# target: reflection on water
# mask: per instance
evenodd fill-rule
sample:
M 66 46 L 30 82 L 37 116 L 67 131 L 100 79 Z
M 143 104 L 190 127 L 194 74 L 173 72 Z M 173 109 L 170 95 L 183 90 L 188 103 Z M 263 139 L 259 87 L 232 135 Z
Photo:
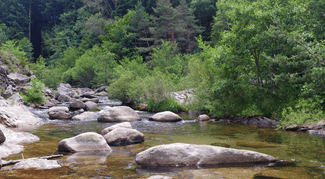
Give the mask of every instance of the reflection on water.
M 130 123 L 136 129 L 145 134 L 145 142 L 140 144 L 118 147 L 112 147 L 113 151 L 110 153 L 79 153 L 66 155 L 60 160 L 64 167 L 60 169 L 44 171 L 49 178 L 145 178 L 156 174 L 168 176 L 175 178 L 261 178 L 325 178 L 324 172 L 325 160 L 325 146 L 322 138 L 315 136 L 311 136 L 305 133 L 286 132 L 281 130 L 263 129 L 255 127 L 224 122 L 197 122 L 195 116 L 190 116 L 182 115 L 184 121 L 173 123 L 161 123 L 147 120 L 153 113 L 137 111 L 143 120 Z M 176 142 L 196 144 L 204 144 L 256 151 L 268 154 L 288 162 L 271 167 L 257 166 L 241 166 L 202 168 L 143 168 L 135 163 L 135 158 L 136 154 L 153 146 Z M 45 118 L 46 124 L 31 132 L 42 138 L 39 142 L 26 146 L 23 154 L 25 158 L 30 157 L 36 157 L 54 154 L 60 140 L 86 132 L 95 132 L 99 133 L 106 127 L 116 124 L 117 123 L 99 123 L 95 120 L 91 121 L 51 121 Z M 40 178 L 44 177 L 44 172 L 34 172 L 33 170 L 21 171 L 8 171 L 1 169 L 0 174 L 0 178 Z M 101 108 L 119 103 L 106 99 L 101 99 Z M 8 156 L 5 160 L 21 158 L 21 154 Z M 33 111 L 44 116 L 46 110 Z

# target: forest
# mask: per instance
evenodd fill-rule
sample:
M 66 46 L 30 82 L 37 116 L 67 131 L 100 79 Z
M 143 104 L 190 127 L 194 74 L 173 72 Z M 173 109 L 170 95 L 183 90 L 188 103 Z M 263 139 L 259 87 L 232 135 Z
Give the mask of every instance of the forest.
M 125 104 L 135 106 L 145 103 L 149 111 L 201 111 L 217 117 L 229 116 L 260 115 L 275 118 L 281 118 L 281 125 L 302 124 L 324 120 L 325 94 L 325 47 L 325 1 L 321 0 L 141 0 L 3 0 L 0 3 L 0 56 L 5 59 L 9 56 L 15 56 L 36 75 L 37 79 L 53 89 L 60 83 L 68 83 L 74 86 L 94 88 L 106 86 L 111 98 L 119 99 Z M 180 105 L 170 96 L 171 92 L 190 89 L 195 90 L 195 98 L 186 106 Z

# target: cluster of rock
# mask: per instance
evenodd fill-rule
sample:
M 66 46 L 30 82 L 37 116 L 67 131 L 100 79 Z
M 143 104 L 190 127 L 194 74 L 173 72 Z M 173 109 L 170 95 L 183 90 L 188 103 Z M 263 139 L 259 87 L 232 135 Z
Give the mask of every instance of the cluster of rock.
M 79 152 L 83 152 L 104 151 L 111 152 L 112 150 L 109 146 L 121 146 L 135 144 L 140 143 L 144 141 L 144 137 L 143 133 L 142 133 L 137 130 L 132 128 L 131 124 L 128 122 L 123 122 L 125 123 L 120 123 L 106 128 L 102 130 L 101 135 L 94 132 L 89 132 L 80 134 L 74 137 L 68 138 L 69 139 L 64 139 L 59 142 L 58 151 L 63 152 L 73 152 L 71 153 Z
M 43 104 L 43 108 L 50 107 L 48 114 L 50 119 L 64 119 L 83 120 L 97 118 L 99 114 L 92 112 L 88 111 L 93 111 L 98 109 L 98 104 L 99 100 L 98 96 L 107 94 L 105 91 L 106 87 L 101 87 L 94 91 L 88 88 L 73 88 L 68 84 L 61 84 L 57 87 L 57 92 L 52 100 L 48 103 L 44 105 Z M 63 106 L 54 106 L 61 103 L 69 103 L 69 107 Z
M 314 135 L 318 135 L 322 137 L 325 137 L 325 120 L 321 120 L 320 122 L 316 123 L 309 123 L 305 125 L 293 125 L 285 127 L 284 129 L 288 131 L 307 131 L 309 134 Z

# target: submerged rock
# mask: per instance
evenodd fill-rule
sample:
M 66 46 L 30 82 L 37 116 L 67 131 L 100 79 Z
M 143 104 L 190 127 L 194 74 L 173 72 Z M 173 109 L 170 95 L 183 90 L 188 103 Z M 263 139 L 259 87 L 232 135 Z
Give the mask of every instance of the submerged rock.
M 110 151 L 112 150 L 107 143 L 103 136 L 94 132 L 86 132 L 88 133 L 83 133 L 71 138 L 64 139 L 59 142 L 58 149 L 59 152 L 72 152 L 72 153 L 76 152 L 95 151 Z
M 59 165 L 57 160 L 38 159 L 37 159 L 25 159 L 14 165 L 12 169 L 25 169 L 23 170 L 31 169 L 35 169 L 39 170 L 50 169 L 60 168 L 62 166 L 60 165 Z
M 108 133 L 104 136 L 105 139 L 109 145 L 118 146 L 128 145 L 133 144 L 140 143 L 144 141 L 144 137 L 143 133 L 140 132 L 135 129 L 121 128 L 117 128 Z
M 97 120 L 100 122 L 129 122 L 134 121 L 141 120 L 140 116 L 131 108 L 127 106 L 117 106 L 111 107 L 107 106 L 101 111 L 99 116 Z
M 251 163 L 267 163 L 276 161 L 276 159 L 272 156 L 252 151 L 244 150 L 240 150 L 228 148 L 219 147 L 207 145 L 199 145 L 179 143 L 175 143 L 173 144 L 161 145 L 153 147 L 141 152 L 136 155 L 136 161 L 139 165 L 144 166 L 152 167 L 169 166 L 210 166 L 228 164 Z
M 157 113 L 149 118 L 149 120 L 153 121 L 166 122 L 174 122 L 181 121 L 182 119 L 181 117 L 174 113 L 169 111 L 163 111 L 165 112 L 161 112 Z
M 125 128 L 132 129 L 132 125 L 128 122 L 124 122 L 122 123 L 118 123 L 120 124 L 113 125 L 102 130 L 101 133 L 103 135 L 104 135 L 110 132 L 115 129 L 120 128 Z

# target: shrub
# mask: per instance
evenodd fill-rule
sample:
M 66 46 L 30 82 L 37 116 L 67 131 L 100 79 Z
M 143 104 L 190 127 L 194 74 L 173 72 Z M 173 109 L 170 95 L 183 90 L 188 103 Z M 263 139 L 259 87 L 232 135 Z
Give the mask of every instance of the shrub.
M 153 112 L 170 111 L 178 113 L 178 112 L 185 111 L 184 107 L 180 104 L 173 98 L 167 98 L 166 100 L 158 102 L 152 99 L 147 100 L 147 105 L 146 109 L 149 111 Z
M 27 94 L 23 95 L 23 101 L 27 103 L 30 102 L 36 104 L 40 104 L 44 102 L 46 103 L 47 101 L 45 97 L 44 98 L 44 93 L 42 93 L 43 88 L 44 90 L 44 85 L 43 83 L 38 81 L 34 78 L 31 78 L 31 82 L 32 86 L 27 89 L 26 88 L 26 93 Z
M 309 122 L 314 123 L 319 121 L 325 118 L 325 116 L 321 108 L 320 104 L 314 101 L 310 98 L 306 99 L 300 99 L 294 107 L 290 106 L 282 110 L 282 118 L 280 122 L 281 126 L 295 125 L 295 124 L 299 125 L 303 125 Z

